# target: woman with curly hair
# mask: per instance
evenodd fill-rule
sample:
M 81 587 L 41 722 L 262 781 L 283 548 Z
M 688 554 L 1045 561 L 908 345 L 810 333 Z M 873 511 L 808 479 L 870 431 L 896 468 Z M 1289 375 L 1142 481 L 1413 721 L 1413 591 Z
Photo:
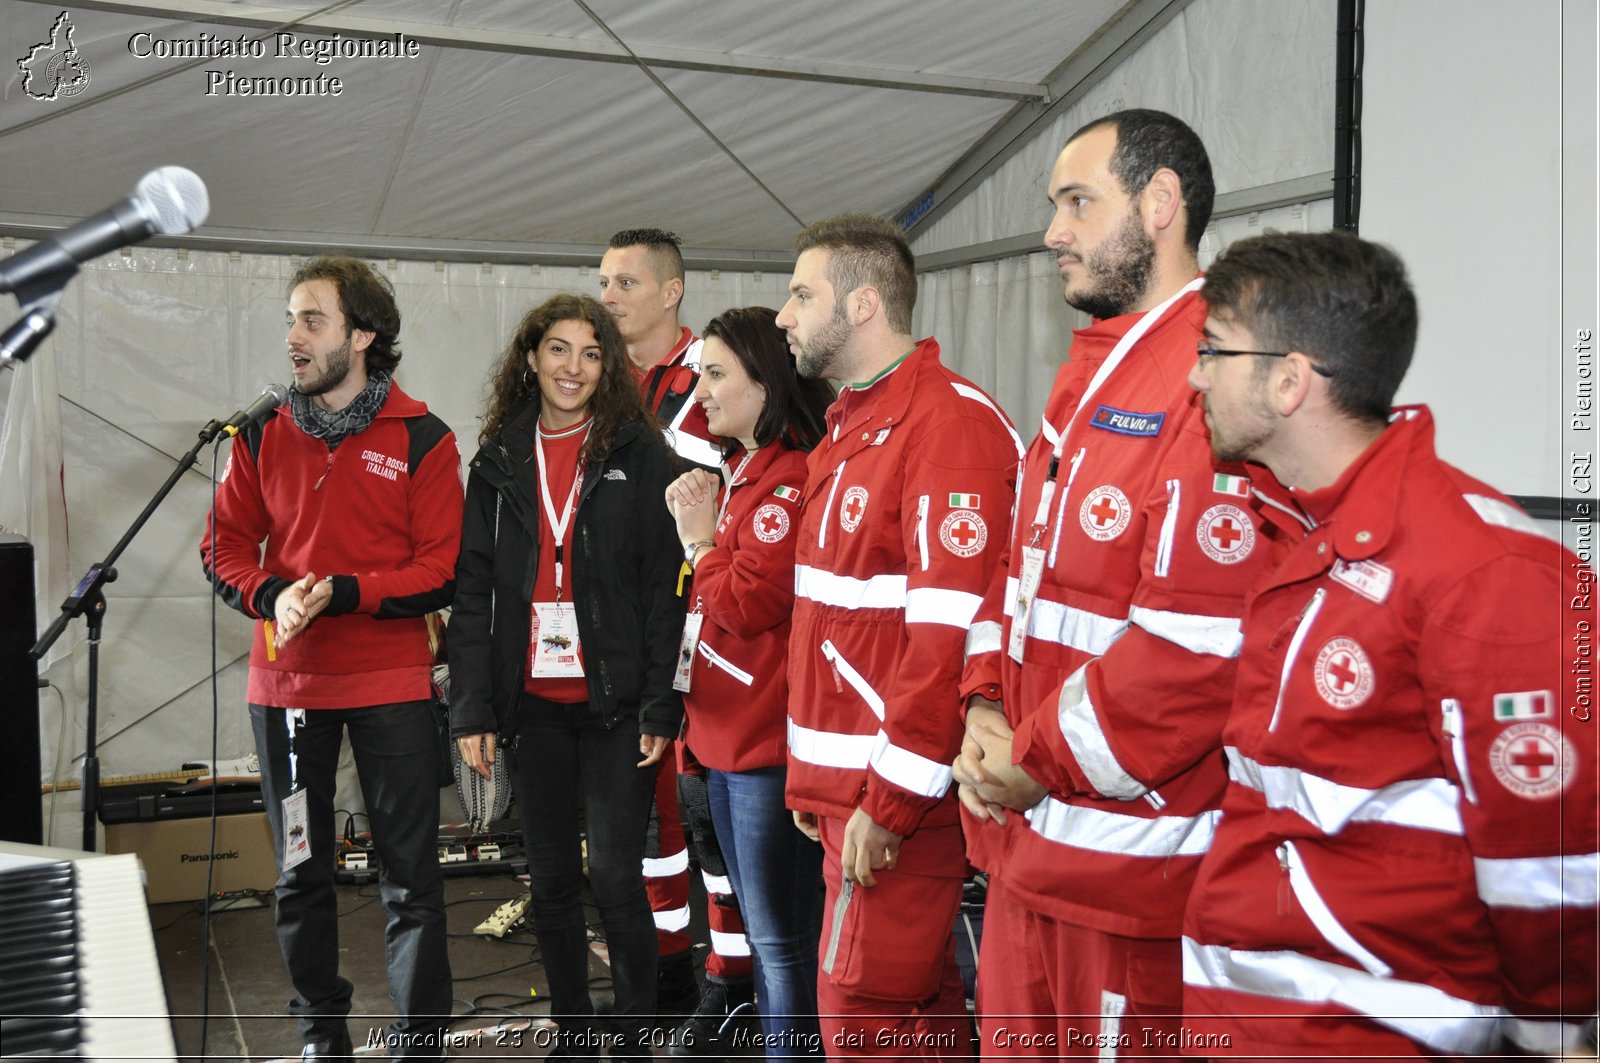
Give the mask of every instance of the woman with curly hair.
M 681 555 L 672 520 L 660 501 L 675 472 L 658 424 L 643 408 L 616 325 L 598 300 L 562 293 L 526 314 L 492 374 L 480 448 L 471 463 L 449 646 L 452 677 L 451 729 L 467 765 L 487 776 L 496 755 L 506 754 L 521 813 L 531 881 L 533 922 L 542 950 L 562 1057 L 596 1056 L 600 1043 L 588 990 L 588 944 L 580 894 L 584 878 L 579 816 L 587 831 L 589 878 L 603 923 L 615 988 L 615 1021 L 629 1040 L 612 1054 L 648 1056 L 645 1026 L 655 1011 L 657 940 L 641 873 L 656 763 L 679 731 L 683 707 L 672 676 L 685 605 L 675 590 Z

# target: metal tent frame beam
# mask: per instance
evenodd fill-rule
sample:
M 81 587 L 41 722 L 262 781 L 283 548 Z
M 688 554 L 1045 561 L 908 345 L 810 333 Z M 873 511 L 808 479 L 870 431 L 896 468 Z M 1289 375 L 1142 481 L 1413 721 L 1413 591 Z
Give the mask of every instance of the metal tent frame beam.
M 607 246 L 603 245 L 386 237 L 360 233 L 287 233 L 269 230 L 206 226 L 194 233 L 169 237 L 154 237 L 139 246 L 182 248 L 204 252 L 291 255 L 338 253 L 373 259 L 474 263 L 495 265 L 598 266 Z M 793 251 L 774 251 L 684 247 L 682 253 L 687 268 L 699 270 L 790 272 L 794 262 Z M 0 236 L 32 241 L 48 238 L 75 223 L 79 219 L 0 212 Z
M 1270 210 L 1279 207 L 1331 198 L 1334 193 L 1334 170 L 1223 194 L 1216 197 L 1212 217 L 1212 221 Z M 1045 251 L 1045 229 L 1024 234 L 916 256 L 918 273 L 948 269 L 1027 254 Z
M 1046 102 L 1020 102 L 928 189 L 894 216 L 911 240 L 919 230 L 944 214 L 1025 146 L 1047 125 L 1081 98 L 1123 60 L 1186 8 L 1192 0 L 1132 0 L 1119 15 L 1052 72 L 1046 83 Z

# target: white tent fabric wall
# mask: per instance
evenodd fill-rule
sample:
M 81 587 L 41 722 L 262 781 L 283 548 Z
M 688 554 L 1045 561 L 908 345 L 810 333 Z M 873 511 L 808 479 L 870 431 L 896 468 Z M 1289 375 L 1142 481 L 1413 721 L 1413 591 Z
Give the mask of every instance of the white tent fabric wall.
M 990 393 L 1013 420 L 1025 444 L 1036 433 L 1050 385 L 1066 356 L 1073 328 L 1087 324 L 1089 319 L 1064 303 L 1062 283 L 1053 254 L 1041 252 L 920 275 L 914 332 L 919 336 L 934 335 L 940 342 L 943 361 Z
M 1045 184 L 1054 161 L 1069 134 L 1094 118 L 1131 106 L 1166 110 L 1188 121 L 1207 145 L 1219 194 L 1241 191 L 1330 171 L 1333 163 L 1334 80 L 1336 0 L 1195 0 L 991 175 L 960 202 L 916 234 L 912 249 L 920 256 L 1041 230 L 1048 217 Z
M 1192 124 L 1207 145 L 1219 195 L 1323 173 L 1332 169 L 1333 76 L 1336 0 L 1312 0 L 1289 4 L 1267 0 L 1196 0 L 946 213 L 916 235 L 912 249 L 921 257 L 1042 231 L 1050 216 L 1045 184 L 1057 155 L 1070 134 L 1095 117 L 1133 106 L 1168 110 Z M 931 272 L 921 277 L 914 332 L 941 337 L 947 362 L 994 394 L 1026 437 L 1036 430 L 1050 385 L 1070 343 L 1071 331 L 1088 320 L 1061 302 L 1061 283 L 1052 255 L 1032 254 Z M 1202 267 L 1234 239 L 1253 231 L 1331 228 L 1331 200 L 1324 200 L 1213 221 L 1201 243 Z
M 1044 251 L 921 274 L 914 330 L 918 336 L 933 335 L 940 340 L 944 361 L 990 392 L 1011 416 L 1025 441 L 1037 431 L 1054 376 L 1066 357 L 1074 329 L 1088 324 L 1087 317 L 1064 303 L 1062 283 L 1053 254 Z M 1322 231 L 1332 228 L 1332 200 L 1326 199 L 1219 219 L 1209 226 L 1201 241 L 1200 260 L 1203 269 L 1234 240 L 1267 231 Z

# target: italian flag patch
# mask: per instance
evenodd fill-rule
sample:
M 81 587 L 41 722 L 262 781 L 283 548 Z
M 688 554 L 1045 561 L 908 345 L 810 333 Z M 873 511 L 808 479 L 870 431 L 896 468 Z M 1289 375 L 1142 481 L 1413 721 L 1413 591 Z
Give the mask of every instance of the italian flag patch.
M 1248 498 L 1250 494 L 1250 482 L 1247 478 L 1220 473 L 1215 475 L 1213 487 L 1215 492 L 1244 498 Z
M 1494 698 L 1494 718 L 1498 722 L 1544 718 L 1552 716 L 1553 695 L 1549 690 L 1506 693 L 1497 693 Z
M 802 494 L 797 488 L 781 485 L 774 489 L 773 494 L 778 497 L 791 500 L 798 500 Z
M 969 494 L 951 493 L 949 497 L 949 507 L 953 509 L 977 509 L 980 504 L 980 496 L 975 494 Z

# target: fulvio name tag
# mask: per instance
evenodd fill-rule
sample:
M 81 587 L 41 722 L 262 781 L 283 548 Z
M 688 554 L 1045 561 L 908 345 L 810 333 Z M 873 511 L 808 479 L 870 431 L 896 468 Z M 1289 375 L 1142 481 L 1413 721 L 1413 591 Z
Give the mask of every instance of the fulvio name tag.
M 1094 427 L 1126 435 L 1153 437 L 1158 434 L 1166 416 L 1165 412 L 1147 413 L 1121 410 L 1103 404 L 1096 409 L 1091 421 Z

